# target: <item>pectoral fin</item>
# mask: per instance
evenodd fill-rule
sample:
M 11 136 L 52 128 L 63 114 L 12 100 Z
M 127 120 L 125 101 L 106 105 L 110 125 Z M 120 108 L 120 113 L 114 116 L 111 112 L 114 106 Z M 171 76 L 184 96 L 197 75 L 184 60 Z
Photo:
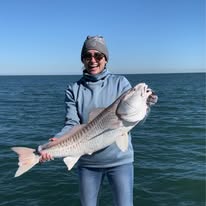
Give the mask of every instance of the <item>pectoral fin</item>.
M 72 157 L 68 156 L 70 157 L 65 157 L 63 160 L 67 166 L 69 171 L 70 170 L 71 170 L 80 157 Z
M 117 145 L 121 151 L 125 152 L 128 148 L 128 134 L 127 133 L 123 133 L 121 136 L 117 137 L 116 142 Z

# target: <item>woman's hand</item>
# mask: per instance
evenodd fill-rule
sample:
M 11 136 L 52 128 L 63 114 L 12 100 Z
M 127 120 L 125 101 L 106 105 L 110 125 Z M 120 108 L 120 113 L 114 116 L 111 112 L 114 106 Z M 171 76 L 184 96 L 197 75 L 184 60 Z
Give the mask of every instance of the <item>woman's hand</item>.
M 41 157 L 39 161 L 42 162 L 53 160 L 53 157 L 49 154 L 43 151 L 40 152 L 41 156 Z M 55 141 L 59 138 L 52 137 L 54 138 L 50 138 L 49 141 Z

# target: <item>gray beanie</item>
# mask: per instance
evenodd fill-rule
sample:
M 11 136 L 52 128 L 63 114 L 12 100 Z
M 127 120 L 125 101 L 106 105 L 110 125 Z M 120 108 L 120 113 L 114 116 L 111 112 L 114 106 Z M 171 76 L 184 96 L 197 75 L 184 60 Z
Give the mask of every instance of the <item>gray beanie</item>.
M 103 37 L 101 36 L 87 36 L 87 37 L 83 45 L 81 53 L 81 61 L 83 61 L 83 57 L 85 53 L 89 50 L 96 50 L 105 55 L 106 60 L 108 61 L 109 57 L 108 49 L 107 48 Z

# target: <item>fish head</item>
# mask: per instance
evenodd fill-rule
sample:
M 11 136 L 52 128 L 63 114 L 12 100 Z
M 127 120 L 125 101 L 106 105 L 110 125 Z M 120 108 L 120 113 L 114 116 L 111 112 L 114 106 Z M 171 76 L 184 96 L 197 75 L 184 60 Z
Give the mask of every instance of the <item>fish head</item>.
M 137 122 L 143 120 L 146 116 L 151 105 L 155 104 L 157 101 L 157 95 L 144 83 L 140 83 L 126 92 L 125 95 L 122 96 L 116 111 L 116 113 L 119 118 L 128 122 Z

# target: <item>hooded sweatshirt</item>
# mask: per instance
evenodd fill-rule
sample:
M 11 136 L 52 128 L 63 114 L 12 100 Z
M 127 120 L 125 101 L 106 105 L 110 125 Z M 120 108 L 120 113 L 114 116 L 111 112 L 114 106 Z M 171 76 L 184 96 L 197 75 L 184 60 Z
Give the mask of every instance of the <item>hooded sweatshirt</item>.
M 80 80 L 74 83 L 68 85 L 65 94 L 65 102 L 66 112 L 65 125 L 61 131 L 54 136 L 57 137 L 61 136 L 70 130 L 74 125 L 79 124 L 84 124 L 88 123 L 89 115 L 95 108 L 105 108 L 112 104 L 120 95 L 132 87 L 129 82 L 124 76 L 111 74 L 106 68 L 99 74 L 95 75 L 91 75 L 85 72 Z M 131 141 L 131 137 L 129 133 L 129 143 L 127 151 L 123 152 L 117 147 L 116 142 L 107 147 L 96 152 L 91 155 L 85 155 L 80 158 L 78 162 L 79 166 L 85 167 L 102 168 L 111 167 L 129 163 L 133 162 L 133 149 Z

